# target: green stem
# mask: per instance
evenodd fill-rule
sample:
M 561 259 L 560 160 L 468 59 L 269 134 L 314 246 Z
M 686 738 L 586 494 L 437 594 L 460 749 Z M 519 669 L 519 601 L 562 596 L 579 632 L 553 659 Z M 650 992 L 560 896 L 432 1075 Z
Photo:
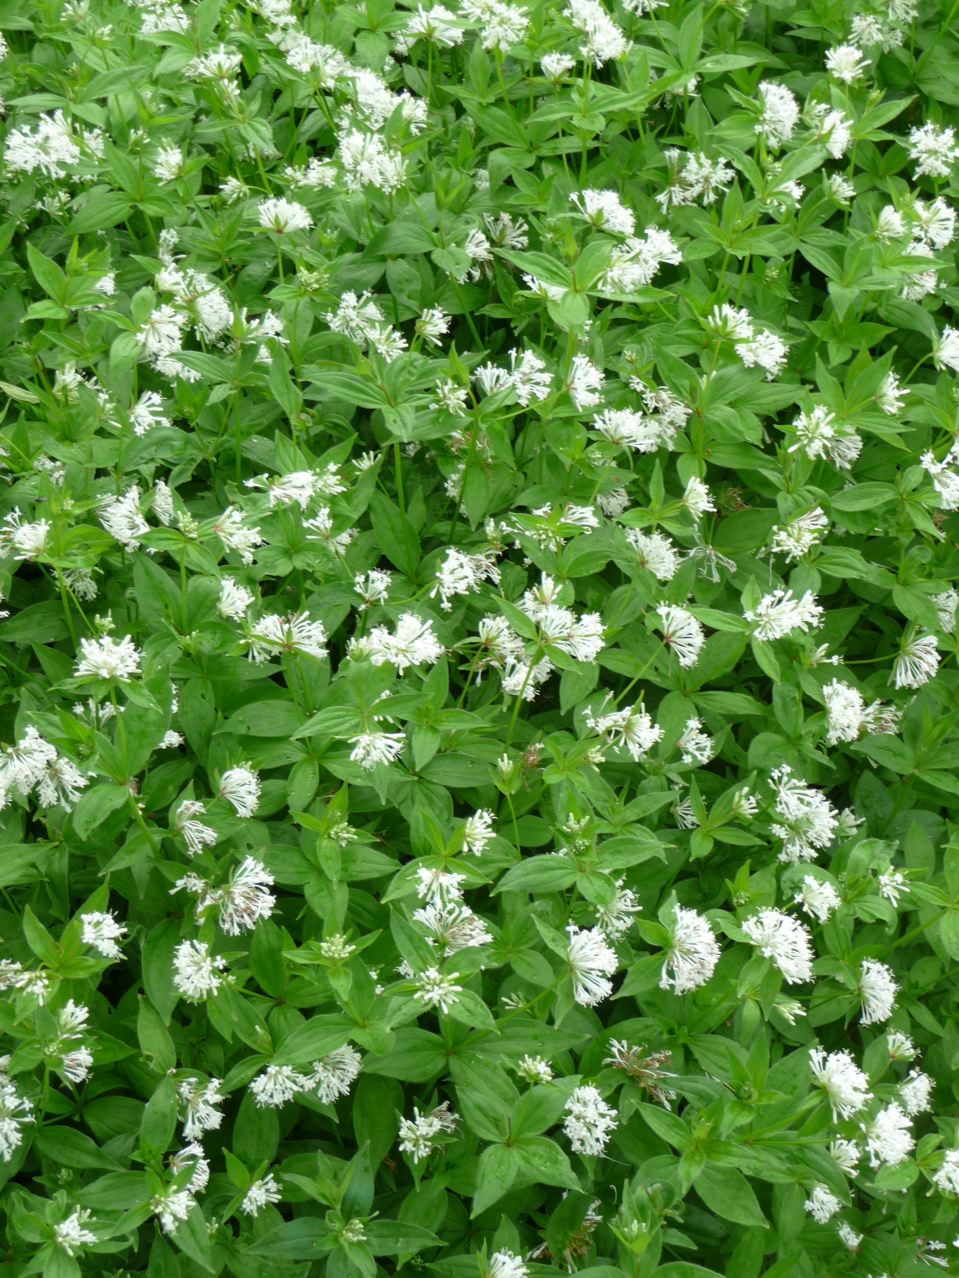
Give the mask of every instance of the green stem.
M 403 479 L 402 456 L 400 444 L 399 440 L 393 440 L 393 453 L 398 502 L 401 511 L 405 516 L 406 510 L 405 497 Z

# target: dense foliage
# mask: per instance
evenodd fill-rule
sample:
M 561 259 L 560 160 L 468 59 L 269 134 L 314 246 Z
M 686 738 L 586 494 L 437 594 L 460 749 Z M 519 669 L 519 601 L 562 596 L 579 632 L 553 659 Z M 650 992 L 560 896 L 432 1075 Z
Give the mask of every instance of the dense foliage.
M 906 1275 L 959 1271 L 956 975 L 959 970 L 959 759 L 956 225 L 959 58 L 954 4 L 625 0 L 314 3 L 291 0 L 2 0 L 1 588 L 0 953 L 0 1275 L 270 1278 L 430 1273 L 446 1278 Z

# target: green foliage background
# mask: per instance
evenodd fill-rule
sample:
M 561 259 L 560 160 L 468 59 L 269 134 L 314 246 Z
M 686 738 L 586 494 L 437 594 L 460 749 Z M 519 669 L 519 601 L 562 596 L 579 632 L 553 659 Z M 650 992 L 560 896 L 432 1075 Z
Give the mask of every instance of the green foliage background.
M 325 48 L 297 70 L 281 48 L 284 8 L 207 0 L 183 6 L 184 28 L 143 31 L 145 10 L 104 0 L 4 2 L 0 89 L 6 106 L 0 314 L 3 707 L 1 1030 L 9 1080 L 33 1110 L 0 1174 L 5 1235 L 0 1274 L 148 1273 L 151 1278 L 486 1274 L 493 1254 L 520 1256 L 529 1272 L 660 1278 L 921 1274 L 956 1270 L 957 1198 L 934 1179 L 957 1139 L 959 844 L 949 823 L 959 798 L 959 679 L 955 659 L 956 516 L 923 456 L 942 462 L 956 439 L 955 246 L 917 247 L 915 200 L 955 199 L 956 167 L 916 177 L 909 130 L 956 120 L 959 67 L 953 4 L 876 14 L 901 43 L 864 45 L 865 69 L 848 84 L 825 70 L 826 49 L 847 43 L 857 8 L 841 3 L 672 3 L 650 12 L 607 6 L 630 46 L 597 67 L 563 5 L 537 0 L 506 49 L 484 47 L 497 7 L 452 15 L 460 42 L 398 41 L 413 10 L 393 0 L 293 7 L 294 28 Z M 907 1158 L 846 1175 L 828 1151 L 836 1135 L 858 1140 L 872 1110 L 838 1121 L 810 1072 L 810 1048 L 851 1051 L 879 1104 L 893 1103 L 909 1066 L 889 1058 L 888 1031 L 910 1035 L 936 1088 Z M 793 904 L 809 867 L 782 861 L 769 776 L 784 764 L 846 813 L 813 870 L 841 900 L 826 923 Z M 177 1087 L 185 1078 L 222 1079 L 224 1121 L 203 1138 L 213 1175 L 182 1224 L 161 1228 L 156 1198 L 191 1181 L 168 1162 L 183 1144 Z M 614 190 L 642 228 L 667 229 L 682 256 L 624 293 L 605 278 L 623 238 L 578 215 L 572 195 Z M 197 301 L 181 298 L 180 376 L 158 372 L 143 339 L 172 259 L 226 299 L 229 322 L 213 339 L 196 328 Z M 594 1007 L 575 1001 L 566 927 L 590 928 L 624 889 L 642 909 L 615 948 L 614 993 Z M 490 940 L 444 957 L 414 918 L 418 868 L 457 872 Z M 270 1063 L 304 1069 L 350 1043 L 363 1060 L 349 1097 L 259 1107 L 247 1085 Z M 174 886 L 191 872 L 220 888 L 246 856 L 274 877 L 275 910 L 235 936 Z M 684 996 L 659 986 L 677 903 L 705 915 L 723 950 L 712 979 Z M 689 410 L 671 448 L 622 448 L 592 426 L 602 409 L 643 411 L 641 389 L 665 388 Z M 589 661 L 555 649 L 521 604 L 545 574 L 561 586 L 564 607 L 601 616 L 603 648 Z M 85 776 L 77 802 L 44 804 L 16 789 L 12 749 L 32 727 Z M 815 979 L 791 986 L 741 929 L 763 907 L 791 912 L 812 930 Z M 823 688 L 836 678 L 901 713 L 899 729 L 831 742 Z M 531 661 L 548 654 L 555 669 L 533 700 L 509 692 L 479 632 L 487 616 L 504 618 Z M 442 656 L 399 672 L 364 655 L 362 641 L 409 612 L 432 624 Z M 328 653 L 247 657 L 256 618 L 299 611 L 324 624 Z M 10 135 L 60 112 L 78 153 L 57 175 L 10 166 Z M 661 205 L 671 147 L 729 164 L 715 201 Z M 576 1154 L 562 1124 L 576 1086 L 595 1086 L 618 1119 L 603 1156 Z M 744 615 L 777 588 L 817 596 L 823 624 L 767 642 Z M 395 191 L 351 179 L 337 147 L 348 120 L 406 163 Z M 591 729 L 607 695 L 648 712 L 664 736 L 639 762 Z M 206 1000 L 181 998 L 172 978 L 175 947 L 197 937 L 225 959 L 231 980 Z M 718 305 L 742 308 L 787 349 L 769 378 L 709 323 Z M 370 293 L 407 348 L 387 355 L 330 324 L 346 292 Z M 795 419 L 819 406 L 863 443 L 846 469 L 797 445 Z M 111 627 L 143 655 L 132 679 L 77 677 L 78 648 Z M 509 368 L 512 351 L 534 351 L 549 381 L 542 399 L 480 390 L 477 366 Z M 69 1000 L 87 1005 L 92 1069 L 78 1084 L 63 1075 L 56 1018 Z M 862 1025 L 858 987 L 864 958 L 888 964 L 900 988 L 890 1021 Z M 424 1161 L 398 1149 L 399 1122 L 448 1102 L 458 1121 Z M 761 82 L 787 85 L 804 113 L 780 148 L 760 136 Z M 698 662 L 685 668 L 662 639 L 661 604 L 686 607 L 707 633 Z M 444 608 L 435 587 L 450 546 L 498 567 Z M 897 655 L 919 632 L 936 637 L 939 671 L 917 688 L 892 684 Z M 774 530 L 818 508 L 828 529 L 796 560 L 771 550 Z M 83 941 L 81 915 L 110 909 L 128 930 L 114 963 Z M 218 794 L 222 773 L 241 764 L 260 775 L 259 803 L 247 820 Z M 682 563 L 666 582 L 647 569 L 626 534 L 668 535 Z M 258 224 L 259 201 L 283 196 L 308 209 L 312 227 L 279 235 Z M 202 802 L 217 842 L 191 859 L 176 824 L 183 800 Z M 437 964 L 462 990 L 447 1014 L 415 997 L 417 974 Z M 350 755 L 369 729 L 404 734 L 398 759 L 366 769 Z M 128 493 L 147 526 L 124 544 L 103 525 L 104 503 Z M 603 370 L 602 405 L 578 408 L 568 392 L 577 355 Z M 293 471 L 338 476 L 301 506 L 268 488 Z M 667 1070 L 665 1104 L 652 1075 L 609 1063 L 614 1039 Z M 252 1216 L 239 1208 L 250 1183 L 271 1173 L 283 1199 Z M 694 717 L 712 740 L 708 762 L 683 761 L 676 743 Z M 245 557 L 218 536 L 230 507 L 261 540 Z M 96 1240 L 71 1255 L 54 1231 L 77 1208 Z M 847 116 L 850 144 L 835 157 L 812 106 Z M 476 857 L 464 848 L 465 821 L 488 809 L 496 834 Z M 387 597 L 366 608 L 353 580 L 374 568 L 392 572 Z M 242 621 L 216 610 L 226 576 L 255 597 Z M 842 1215 L 818 1224 L 802 1206 L 816 1184 L 840 1198 Z M 165 423 L 138 434 L 131 411 L 146 390 L 160 395 Z M 196 75 L 196 59 L 222 46 L 240 61 L 219 79 Z M 531 1085 L 516 1071 L 526 1055 L 549 1061 L 553 1079 Z M 685 497 L 690 479 L 707 483 L 714 508 L 696 516 Z M 452 317 L 435 343 L 415 327 L 428 307 Z M 329 161 L 328 185 L 303 186 L 290 169 Z M 539 59 L 568 52 L 574 67 L 551 80 Z M 462 412 L 437 405 L 442 381 L 461 389 Z M 156 175 L 162 146 L 181 151 L 175 176 Z M 891 373 L 905 392 L 892 413 L 881 401 Z M 747 820 L 733 801 L 747 785 L 759 804 Z M 879 889 L 891 868 L 906 878 L 898 896 Z M 881 210 L 901 213 L 900 233 L 882 233 Z M 466 252 L 476 231 L 487 237 L 487 260 Z M 32 550 L 16 528 L 47 524 Z M 46 972 L 43 1000 L 23 972 Z

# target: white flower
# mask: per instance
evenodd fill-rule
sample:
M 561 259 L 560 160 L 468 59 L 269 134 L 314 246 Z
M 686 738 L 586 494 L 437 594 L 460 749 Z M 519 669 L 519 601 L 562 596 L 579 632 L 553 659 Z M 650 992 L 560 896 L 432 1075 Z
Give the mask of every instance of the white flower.
M 255 1180 L 246 1191 L 241 1202 L 240 1208 L 243 1213 L 255 1217 L 265 1206 L 282 1201 L 282 1194 L 279 1186 L 272 1173 L 268 1173 L 265 1177 Z
M 528 1270 L 522 1259 L 512 1251 L 502 1250 L 493 1253 L 489 1258 L 486 1278 L 527 1278 Z
M 398 1146 L 401 1151 L 410 1154 L 414 1162 L 420 1162 L 431 1153 L 439 1137 L 444 1134 L 453 1132 L 459 1119 L 457 1115 L 449 1111 L 449 1102 L 444 1102 L 427 1114 L 421 1114 L 418 1108 L 414 1107 L 414 1119 L 401 1119 L 399 1126 L 399 1138 Z
M 585 721 L 593 731 L 604 737 L 609 746 L 625 747 L 635 762 L 640 761 L 663 737 L 663 729 L 653 721 L 640 704 L 630 708 L 598 714 L 587 708 L 584 715 Z
M 839 1137 L 830 1142 L 829 1152 L 831 1157 L 846 1175 L 855 1175 L 862 1152 L 856 1142 L 848 1139 Z
M 258 207 L 258 222 L 261 227 L 279 233 L 287 233 L 303 230 L 309 230 L 313 225 L 313 220 L 307 209 L 297 202 L 281 198 L 270 198 L 261 201 Z
M 584 355 L 576 355 L 573 359 L 565 388 L 568 392 L 575 409 L 582 410 L 599 404 L 604 383 L 603 373 Z
M 700 200 L 706 205 L 715 203 L 719 195 L 725 191 L 734 179 L 734 171 L 723 158 L 713 161 L 703 152 L 681 152 L 676 148 L 667 148 L 663 153 L 670 171 L 669 183 L 663 192 L 656 195 L 655 199 L 664 212 L 672 206 L 684 206 Z M 624 7 L 633 10 L 638 0 L 629 0 Z M 655 3 L 649 7 L 660 7 Z
M 759 120 L 755 126 L 755 132 L 760 135 L 772 150 L 777 150 L 791 137 L 799 118 L 799 105 L 793 93 L 783 85 L 773 82 L 763 82 L 758 86 L 762 102 L 762 112 Z
M 899 1091 L 902 1107 L 911 1118 L 931 1109 L 931 1094 L 934 1087 L 934 1082 L 928 1075 L 921 1071 L 913 1068 L 901 1084 Z
M 566 54 L 559 53 L 545 54 L 540 61 L 541 68 L 546 78 L 559 82 L 575 65 L 575 59 Z
M 932 635 L 923 635 L 913 631 L 909 636 L 902 639 L 900 651 L 894 663 L 893 682 L 895 687 L 914 689 L 921 687 L 936 675 L 939 665 L 939 656 L 936 637 Z
M 868 1078 L 856 1064 L 848 1051 L 843 1050 L 827 1054 L 823 1048 L 814 1048 L 810 1054 L 810 1067 L 815 1083 L 825 1091 L 831 1106 L 834 1120 L 850 1118 L 861 1110 L 871 1098 Z
M 354 591 L 362 597 L 364 607 L 368 607 L 385 602 L 392 584 L 392 573 L 385 571 L 374 569 L 364 574 L 357 574 L 354 578 L 353 585 Z
M 15 1085 L 4 1074 L 0 1073 L 0 1160 L 8 1161 L 23 1141 L 22 1125 L 28 1122 L 33 1122 L 32 1103 L 19 1095 Z
M 603 1153 L 610 1137 L 618 1124 L 615 1110 L 605 1102 L 596 1087 L 585 1085 L 576 1088 L 569 1097 L 564 1108 L 565 1116 L 563 1129 L 570 1141 L 573 1151 L 585 1155 L 599 1155 Z
M 758 329 L 752 338 L 737 344 L 737 353 L 744 366 L 749 368 L 758 366 L 764 370 L 767 380 L 772 380 L 782 369 L 787 359 L 787 347 L 780 337 L 768 330 Z M 796 197 L 802 194 L 800 187 Z
M 890 372 L 886 377 L 877 395 L 877 402 L 881 410 L 888 415 L 897 416 L 903 410 L 908 392 L 908 388 L 901 386 L 898 377 L 894 372 Z
M 179 147 L 172 145 L 164 145 L 159 148 L 152 165 L 154 175 L 164 182 L 173 181 L 183 173 L 183 154 Z
M 940 629 L 947 634 L 955 633 L 956 623 L 956 612 L 959 607 L 959 593 L 953 587 L 932 597 L 932 602 L 938 613 Z
M 602 617 L 597 613 L 589 613 L 578 616 L 571 610 L 556 603 L 560 592 L 552 578 L 544 574 L 539 586 L 526 591 L 520 603 L 521 610 L 534 621 L 540 633 L 540 642 L 543 647 L 553 647 L 579 661 L 588 662 L 595 660 L 605 643 Z M 548 665 L 541 673 L 543 678 L 547 677 L 552 667 Z M 528 675 L 531 682 L 534 675 Z M 537 663 L 537 671 L 542 663 Z M 504 679 L 504 688 L 508 688 Z
M 37 778 L 36 784 L 38 800 L 41 806 L 48 807 L 58 804 L 69 811 L 75 806 L 80 797 L 80 792 L 88 783 L 88 778 L 82 774 L 70 760 L 63 756 L 56 756 L 51 758 Z
M 861 452 L 862 440 L 848 423 L 838 421 L 833 413 L 822 405 L 815 405 L 808 412 L 802 411 L 792 423 L 796 441 L 787 447 L 790 453 L 801 452 L 812 461 L 827 458 L 840 469 L 849 469 Z
M 169 1158 L 169 1167 L 176 1176 L 185 1171 L 191 1171 L 191 1177 L 185 1188 L 190 1194 L 195 1195 L 204 1191 L 208 1185 L 210 1174 L 210 1165 L 200 1144 L 191 1142 Z
M 61 1056 L 59 1068 L 66 1079 L 76 1085 L 86 1081 L 90 1074 L 93 1063 L 93 1056 L 89 1048 L 83 1046 L 69 1050 Z
M 881 896 L 892 904 L 894 908 L 898 908 L 900 897 L 909 890 L 907 879 L 903 873 L 891 867 L 881 873 L 877 878 L 877 886 Z
M 425 664 L 434 664 L 445 651 L 432 629 L 433 623 L 412 613 L 404 613 L 399 619 L 392 634 L 385 626 L 378 626 L 372 630 L 366 641 L 370 659 L 376 667 L 390 662 L 401 675 L 409 668 Z
M 692 718 L 687 721 L 684 730 L 677 743 L 677 747 L 681 752 L 681 757 L 684 764 L 704 765 L 712 756 L 714 746 L 712 738 L 705 733 L 701 731 L 702 723 L 699 718 Z
M 827 731 L 825 739 L 828 745 L 833 745 L 839 742 L 851 742 L 857 739 L 864 725 L 865 703 L 861 694 L 851 686 L 836 679 L 823 687 L 823 696 L 826 704 L 827 718 Z
M 150 1204 L 151 1209 L 160 1219 L 161 1228 L 168 1233 L 174 1232 L 189 1216 L 197 1201 L 187 1189 L 176 1190 L 168 1189 L 153 1198 Z
M 956 212 L 940 196 L 927 203 L 919 199 L 914 199 L 909 210 L 914 223 L 914 233 L 932 249 L 937 250 L 945 249 L 953 240 L 956 228 Z
M 321 621 L 312 619 L 304 612 L 292 613 L 285 617 L 274 614 L 267 614 L 254 623 L 249 632 L 250 656 L 253 660 L 260 662 L 268 659 L 270 655 L 297 652 L 320 660 L 327 655 L 325 629 Z
M 892 1103 L 879 1110 L 871 1122 L 862 1124 L 861 1128 L 866 1138 L 866 1149 L 869 1155 L 870 1165 L 875 1168 L 885 1165 L 898 1165 L 907 1157 L 914 1147 L 915 1141 L 911 1131 L 909 1118 L 897 1103 Z
M 959 472 L 951 468 L 959 464 L 959 446 L 954 445 L 940 463 L 931 451 L 927 451 L 920 456 L 920 464 L 932 480 L 934 488 L 940 500 L 941 509 L 949 511 L 959 509 Z
M 141 437 L 147 434 L 151 429 L 169 427 L 171 423 L 163 411 L 163 399 L 156 391 L 145 391 L 139 397 L 137 401 L 129 410 L 129 418 L 135 435 Z
M 942 334 L 934 346 L 933 357 L 936 368 L 946 367 L 959 373 L 959 330 L 948 326 L 943 329 Z
M 254 596 L 251 592 L 231 578 L 223 578 L 221 582 L 217 610 L 224 618 L 236 621 L 244 619 L 249 607 L 254 603 Z
M 251 817 L 255 811 L 259 801 L 260 785 L 258 774 L 247 766 L 238 766 L 225 772 L 221 775 L 218 794 L 232 805 L 239 816 L 245 818 Z
M 80 643 L 81 652 L 75 664 L 74 676 L 124 681 L 140 673 L 141 655 L 129 635 L 117 641 L 109 636 L 94 640 L 81 638 Z
M 618 966 L 618 958 L 607 942 L 602 930 L 598 928 L 584 929 L 570 923 L 567 927 L 568 937 L 568 966 L 573 985 L 573 994 L 576 1002 L 585 1006 L 594 1006 L 608 998 L 612 990 L 612 982 L 608 978 L 614 974 Z
M 862 962 L 858 987 L 862 1003 L 861 1024 L 866 1025 L 880 1023 L 889 1019 L 895 1007 L 895 996 L 899 988 L 889 967 L 872 959 L 867 959 Z
M 463 832 L 464 846 L 465 850 L 478 857 L 495 836 L 495 817 L 493 812 L 487 809 L 480 809 L 467 819 Z
M 690 668 L 696 664 L 705 641 L 704 632 L 698 620 L 691 613 L 681 608 L 665 604 L 657 607 L 656 612 L 660 620 L 663 643 L 672 648 L 681 667 Z
M 205 1084 L 195 1077 L 181 1080 L 177 1085 L 177 1091 L 180 1102 L 185 1106 L 186 1114 L 183 1124 L 183 1134 L 189 1142 L 209 1130 L 217 1130 L 222 1125 L 223 1113 L 215 1107 L 222 1104 L 225 1098 L 220 1089 L 220 1080 L 212 1079 Z
M 825 923 L 841 902 L 838 894 L 833 886 L 828 882 L 811 875 L 807 875 L 803 878 L 802 888 L 793 898 L 795 903 L 801 905 L 805 912 L 816 918 L 818 922 Z
M 499 572 L 490 554 L 468 555 L 454 547 L 449 547 L 441 567 L 436 571 L 436 584 L 430 594 L 432 598 L 440 594 L 443 611 L 450 611 L 452 606 L 450 600 L 456 596 L 468 594 L 478 589 L 484 580 L 499 582 Z
M 671 989 L 675 995 L 685 994 L 705 984 L 713 974 L 720 957 L 720 950 L 708 920 L 695 910 L 677 904 L 674 911 L 670 940 L 659 982 L 660 988 Z
M 295 1070 L 292 1066 L 271 1064 L 260 1074 L 251 1080 L 249 1088 L 257 1107 L 278 1108 L 291 1100 L 301 1091 L 306 1089 L 307 1078 Z
M 682 501 L 685 506 L 695 520 L 700 519 L 703 514 L 716 511 L 715 505 L 711 494 L 706 484 L 697 477 L 691 477 L 687 482 Z
M 784 554 L 789 562 L 793 562 L 803 557 L 819 543 L 823 531 L 828 528 L 829 521 L 820 507 L 814 509 L 781 526 L 773 527 L 771 547 L 772 552 Z
M 54 1233 L 55 1243 L 69 1256 L 73 1256 L 84 1247 L 96 1242 L 96 1235 L 84 1226 L 90 1215 L 90 1211 L 86 1209 L 75 1208 L 71 1214 L 55 1226 Z
M 616 192 L 609 190 L 588 189 L 581 192 L 573 193 L 570 197 L 571 202 L 578 213 L 594 226 L 618 235 L 631 236 L 635 234 L 635 219 L 633 213 L 624 206 Z
M 606 61 L 622 57 L 630 46 L 623 33 L 608 16 L 598 0 L 567 0 L 567 13 L 574 27 L 586 37 L 579 50 L 583 58 L 594 63 L 598 67 L 602 67 Z
M 217 905 L 219 909 L 219 923 L 225 933 L 235 936 L 252 929 L 261 920 L 269 917 L 276 903 L 275 898 L 268 890 L 274 883 L 273 875 L 255 858 L 247 856 L 233 872 L 227 886 L 202 896 L 197 907 L 198 913 L 210 905 Z
M 548 1062 L 542 1058 L 526 1055 L 520 1059 L 515 1068 L 517 1073 L 529 1083 L 549 1083 L 553 1077 L 553 1072 Z
M 405 734 L 401 732 L 395 733 L 374 730 L 365 732 L 349 739 L 353 747 L 349 759 L 368 771 L 379 764 L 388 764 L 394 762 L 403 751 L 406 741 Z
M 593 419 L 592 426 L 611 443 L 621 447 L 631 448 L 641 453 L 651 453 L 661 446 L 663 441 L 657 422 L 651 417 L 641 412 L 630 409 L 605 409 Z
M 788 765 L 783 765 L 771 774 L 770 780 L 775 789 L 775 811 L 780 820 L 771 826 L 772 833 L 783 840 L 784 845 L 779 860 L 787 862 L 814 860 L 818 850 L 828 847 L 836 836 L 839 819 L 839 813 L 820 791 L 807 785 L 804 780 L 794 777 Z
M 525 407 L 534 400 L 541 401 L 548 396 L 551 384 L 551 376 L 544 361 L 532 351 L 513 349 L 509 352 L 511 365 L 511 369 L 508 375 L 509 384 L 518 403 Z
M 111 913 L 101 913 L 94 912 L 81 915 L 82 935 L 83 943 L 92 947 L 105 957 L 115 959 L 124 957 L 117 941 L 127 933 L 127 925 L 120 924 Z
M 181 350 L 183 331 L 187 320 L 171 306 L 165 304 L 153 310 L 137 331 L 137 337 L 146 355 L 153 357 L 170 356 Z
M 799 600 L 794 597 L 792 591 L 779 588 L 767 595 L 762 597 L 754 609 L 744 610 L 744 618 L 754 626 L 753 632 L 756 639 L 770 641 L 787 636 L 797 629 L 805 633 L 821 624 L 823 612 L 812 592 L 806 591 Z
M 647 534 L 637 529 L 625 529 L 625 536 L 630 545 L 636 553 L 639 563 L 655 576 L 659 581 L 666 582 L 672 579 L 680 565 L 680 557 L 669 537 L 657 532 Z
M 36 558 L 45 553 L 47 539 L 51 525 L 45 520 L 22 523 L 20 508 L 16 508 L 4 516 L 3 524 L 0 528 L 0 552 L 13 553 L 15 558 L 24 560 Z
M 443 974 L 435 967 L 428 967 L 415 978 L 415 986 L 413 997 L 430 1009 L 438 1007 L 444 1014 L 448 1014 L 451 1007 L 458 1003 L 458 996 L 463 987 L 457 984 L 458 973 Z
M 838 1223 L 836 1232 L 838 1237 L 849 1250 L 856 1251 L 863 1238 L 863 1235 L 856 1233 L 847 1222 L 842 1221 Z
M 932 1177 L 933 1183 L 943 1193 L 955 1195 L 959 1194 L 959 1149 L 949 1149 L 944 1152 L 943 1161 Z
M 892 1030 L 887 1033 L 887 1043 L 889 1054 L 891 1060 L 912 1060 L 917 1054 L 917 1050 L 911 1038 L 899 1031 Z
M 836 1196 L 823 1184 L 816 1184 L 803 1204 L 805 1209 L 817 1223 L 825 1224 L 841 1209 L 843 1205 L 840 1199 Z
M 121 544 L 128 553 L 136 550 L 143 535 L 149 532 L 149 526 L 139 510 L 140 495 L 138 487 L 134 485 L 122 496 L 108 499 L 102 503 L 98 517 L 105 530 Z
M 184 941 L 176 947 L 173 957 L 173 984 L 177 991 L 188 1000 L 198 1002 L 219 991 L 226 979 L 224 972 L 227 964 L 222 957 L 211 955 L 209 945 L 199 941 Z
M 597 924 L 606 935 L 614 940 L 621 938 L 629 931 L 635 914 L 641 911 L 642 907 L 638 902 L 635 892 L 631 889 L 624 887 L 624 879 L 618 878 L 615 884 L 615 894 L 612 900 L 605 904 L 598 904 L 596 908 Z
M 362 1064 L 361 1055 L 350 1045 L 346 1045 L 333 1051 L 313 1065 L 311 1073 L 303 1089 L 315 1093 L 317 1099 L 324 1104 L 331 1104 L 338 1098 L 349 1094 L 350 1088 L 360 1072 Z
M 184 838 L 189 856 L 197 856 L 205 846 L 214 846 L 218 836 L 212 828 L 194 818 L 205 814 L 205 806 L 196 800 L 184 800 L 178 808 L 172 822 L 172 829 Z
M 72 139 L 70 128 L 61 109 L 52 115 L 40 114 L 32 131 L 29 125 L 8 132 L 5 144 L 4 163 L 10 172 L 34 173 L 38 168 L 42 174 L 50 178 L 59 179 L 66 175 L 65 165 L 73 165 L 79 161 L 81 154 L 80 149 Z
M 243 521 L 243 514 L 235 507 L 230 506 L 215 522 L 212 529 L 227 549 L 236 551 L 244 564 L 252 564 L 254 559 L 253 550 L 262 543 L 258 528 L 247 528 Z
M 916 162 L 915 176 L 948 177 L 952 167 L 959 155 L 954 127 L 940 129 L 932 123 L 927 123 L 919 127 L 911 129 L 905 145 L 911 159 Z
M 812 966 L 815 956 L 809 931 L 804 924 L 788 915 L 773 909 L 764 909 L 743 923 L 742 928 L 749 941 L 757 947 L 763 956 L 773 962 L 782 974 L 787 983 L 792 984 L 808 981 L 813 977 Z
M 861 77 L 869 64 L 857 47 L 851 44 L 846 44 L 827 49 L 825 61 L 825 67 L 829 74 L 844 83 L 850 84 Z

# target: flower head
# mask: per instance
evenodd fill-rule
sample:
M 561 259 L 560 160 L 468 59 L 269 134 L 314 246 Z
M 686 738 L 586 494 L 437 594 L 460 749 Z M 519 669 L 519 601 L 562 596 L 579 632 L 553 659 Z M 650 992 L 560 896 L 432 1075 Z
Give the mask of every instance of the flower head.
M 607 942 L 602 930 L 598 928 L 584 929 L 572 924 L 567 926 L 568 937 L 568 962 L 575 1001 L 585 1006 L 594 1006 L 606 999 L 612 991 L 612 982 L 608 979 L 618 968 L 618 958 Z
M 574 1152 L 587 1155 L 597 1155 L 602 1154 L 612 1132 L 618 1124 L 615 1110 L 605 1102 L 596 1088 L 588 1085 L 576 1088 L 571 1094 L 565 1105 L 564 1132 L 570 1140 Z
M 659 984 L 662 989 L 671 989 L 677 995 L 687 993 L 705 984 L 714 972 L 720 956 L 720 950 L 708 920 L 693 909 L 677 905 L 674 910 L 670 941 L 663 966 Z

